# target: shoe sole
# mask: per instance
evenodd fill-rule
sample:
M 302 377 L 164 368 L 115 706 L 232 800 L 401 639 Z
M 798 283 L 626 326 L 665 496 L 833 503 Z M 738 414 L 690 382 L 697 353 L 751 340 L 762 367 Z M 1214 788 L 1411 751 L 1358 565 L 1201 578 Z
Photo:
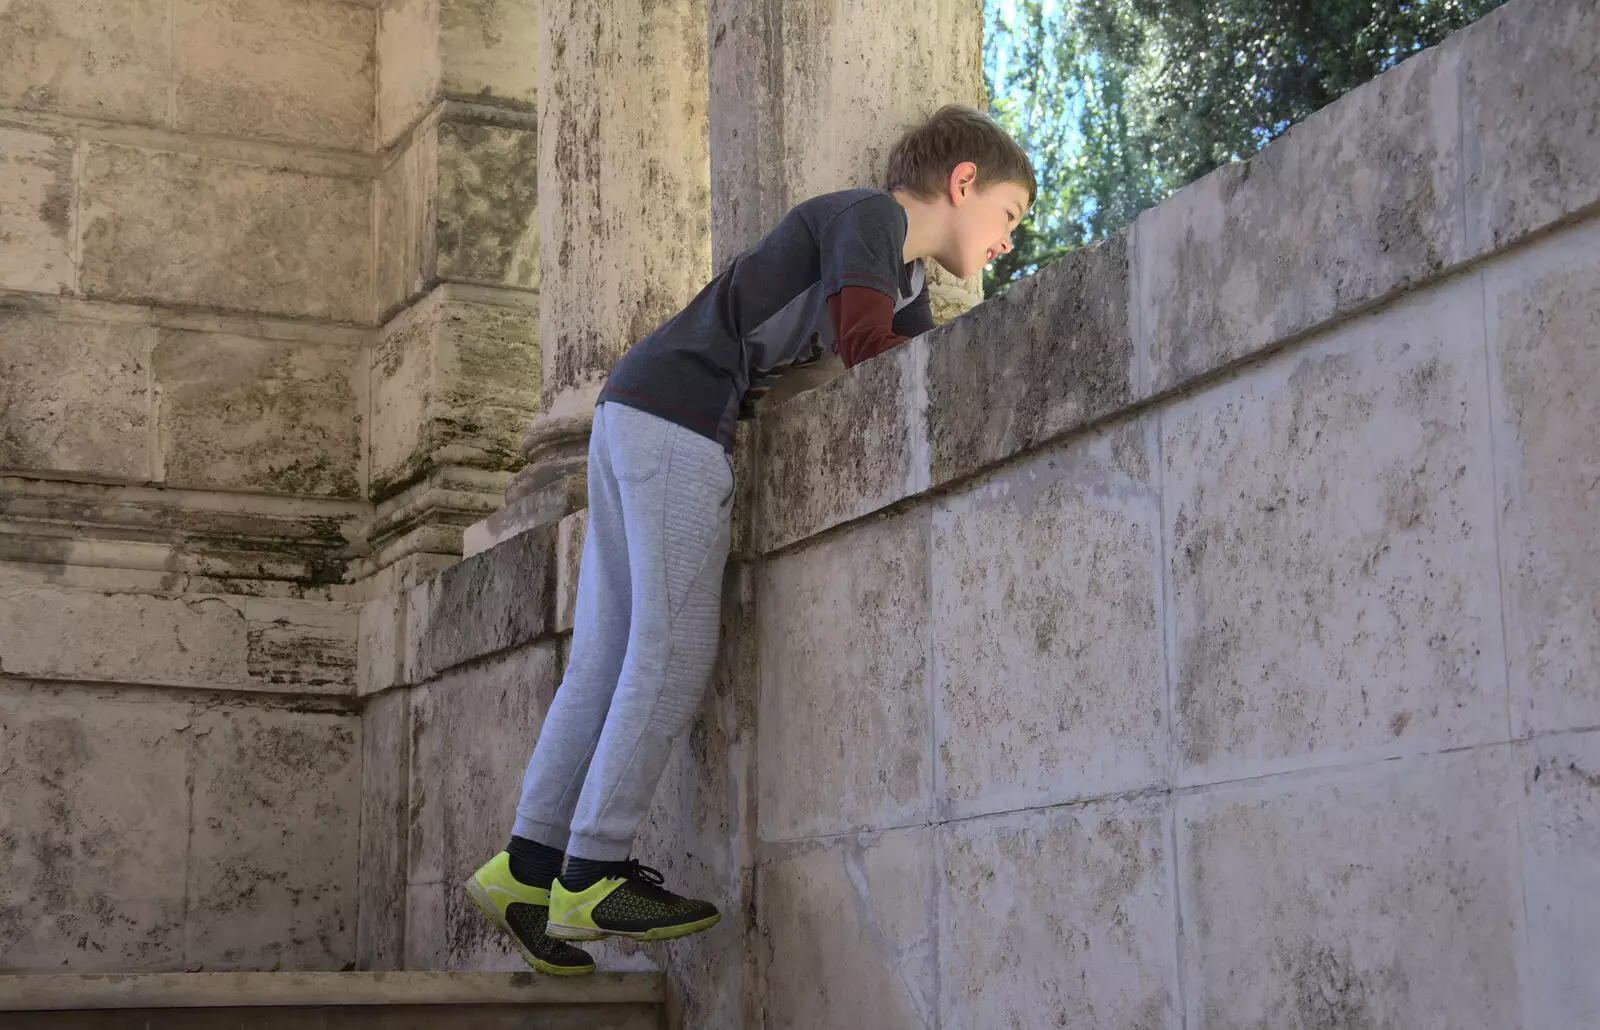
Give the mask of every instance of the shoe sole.
M 676 939 L 709 929 L 720 921 L 720 914 L 694 922 L 655 928 L 644 931 L 627 931 L 574 927 L 553 921 L 547 923 L 546 932 L 552 938 L 569 941 L 593 941 L 609 937 L 618 937 L 644 942 Z
M 561 966 L 539 958 L 532 954 L 499 913 L 498 909 L 488 897 L 476 879 L 472 876 L 462 886 L 477 908 L 512 941 L 526 963 L 532 968 L 547 975 L 570 977 L 587 975 L 594 972 L 596 967 L 593 963 L 585 966 Z

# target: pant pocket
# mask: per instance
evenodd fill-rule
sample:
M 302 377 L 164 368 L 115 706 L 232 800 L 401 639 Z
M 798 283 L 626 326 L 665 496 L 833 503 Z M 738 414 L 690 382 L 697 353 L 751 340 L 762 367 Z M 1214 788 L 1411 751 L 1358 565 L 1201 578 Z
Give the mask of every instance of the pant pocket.
M 608 403 L 601 408 L 606 422 L 607 436 L 613 473 L 619 480 L 631 483 L 641 483 L 657 475 L 664 466 L 673 424 L 656 416 L 620 404 Z

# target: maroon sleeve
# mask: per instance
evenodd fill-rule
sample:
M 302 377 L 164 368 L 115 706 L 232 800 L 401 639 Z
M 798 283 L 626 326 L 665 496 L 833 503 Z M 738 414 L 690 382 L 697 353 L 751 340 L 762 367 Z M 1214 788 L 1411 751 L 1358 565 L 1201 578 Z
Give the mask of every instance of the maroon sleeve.
M 907 338 L 894 332 L 892 326 L 895 314 L 893 298 L 877 290 L 859 286 L 845 286 L 827 300 L 831 320 L 835 335 L 837 351 L 846 369 L 883 353 L 905 342 Z

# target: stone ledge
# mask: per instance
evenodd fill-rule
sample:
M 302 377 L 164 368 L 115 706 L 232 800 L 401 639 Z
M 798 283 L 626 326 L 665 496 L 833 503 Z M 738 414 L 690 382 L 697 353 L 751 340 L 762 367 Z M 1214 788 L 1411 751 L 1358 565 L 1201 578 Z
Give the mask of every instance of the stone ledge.
M 518 535 L 486 551 L 460 562 L 406 594 L 404 682 L 421 683 L 454 666 L 528 642 L 551 632 L 556 574 L 557 525 L 551 524 Z
M 0 976 L 0 1011 L 223 1007 L 417 1005 L 526 1004 L 660 1004 L 666 1001 L 665 976 L 652 973 L 596 973 L 575 983 L 528 973 L 404 972 L 274 972 Z
M 1287 342 L 1321 331 L 1596 209 L 1600 181 L 1585 172 L 1600 161 L 1600 83 L 1583 42 L 1600 36 L 1600 9 L 1585 0 L 1517 0 L 1414 57 L 1312 116 L 1250 160 L 1222 168 L 1141 215 L 1130 229 L 1063 259 L 978 309 L 759 416 L 760 507 L 753 540 L 767 554 L 930 491 L 941 491 L 977 473 L 1230 369 Z
M 8 677 L 88 683 L 114 683 L 282 693 L 345 695 L 355 694 L 358 609 L 347 603 L 201 595 L 176 596 L 59 589 L 38 584 L 0 583 L 0 667 Z
M 199 155 L 271 168 L 281 168 L 308 173 L 371 180 L 380 172 L 381 156 L 362 149 L 347 149 L 200 133 L 178 132 L 158 125 L 105 119 L 89 116 L 0 107 L 0 125 L 70 137 L 80 142 L 115 143 L 155 150 Z

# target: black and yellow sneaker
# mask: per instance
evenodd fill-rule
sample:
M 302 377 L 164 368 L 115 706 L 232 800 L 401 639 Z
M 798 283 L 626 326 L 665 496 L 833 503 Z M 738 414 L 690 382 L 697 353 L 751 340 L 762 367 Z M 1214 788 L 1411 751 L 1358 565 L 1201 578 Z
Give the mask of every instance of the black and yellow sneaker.
M 510 853 L 502 851 L 474 873 L 464 884 L 465 890 L 475 904 L 492 923 L 510 936 L 527 964 L 538 971 L 554 976 L 579 976 L 594 972 L 596 964 L 586 952 L 551 937 L 546 931 L 551 897 L 549 890 L 521 883 L 510 873 Z
M 662 888 L 663 874 L 630 858 L 619 875 L 605 877 L 583 891 L 569 892 L 558 877 L 552 884 L 548 935 L 565 940 L 596 940 L 606 936 L 624 937 L 640 941 L 657 941 L 683 937 L 711 927 L 721 919 L 713 904 L 683 897 Z

